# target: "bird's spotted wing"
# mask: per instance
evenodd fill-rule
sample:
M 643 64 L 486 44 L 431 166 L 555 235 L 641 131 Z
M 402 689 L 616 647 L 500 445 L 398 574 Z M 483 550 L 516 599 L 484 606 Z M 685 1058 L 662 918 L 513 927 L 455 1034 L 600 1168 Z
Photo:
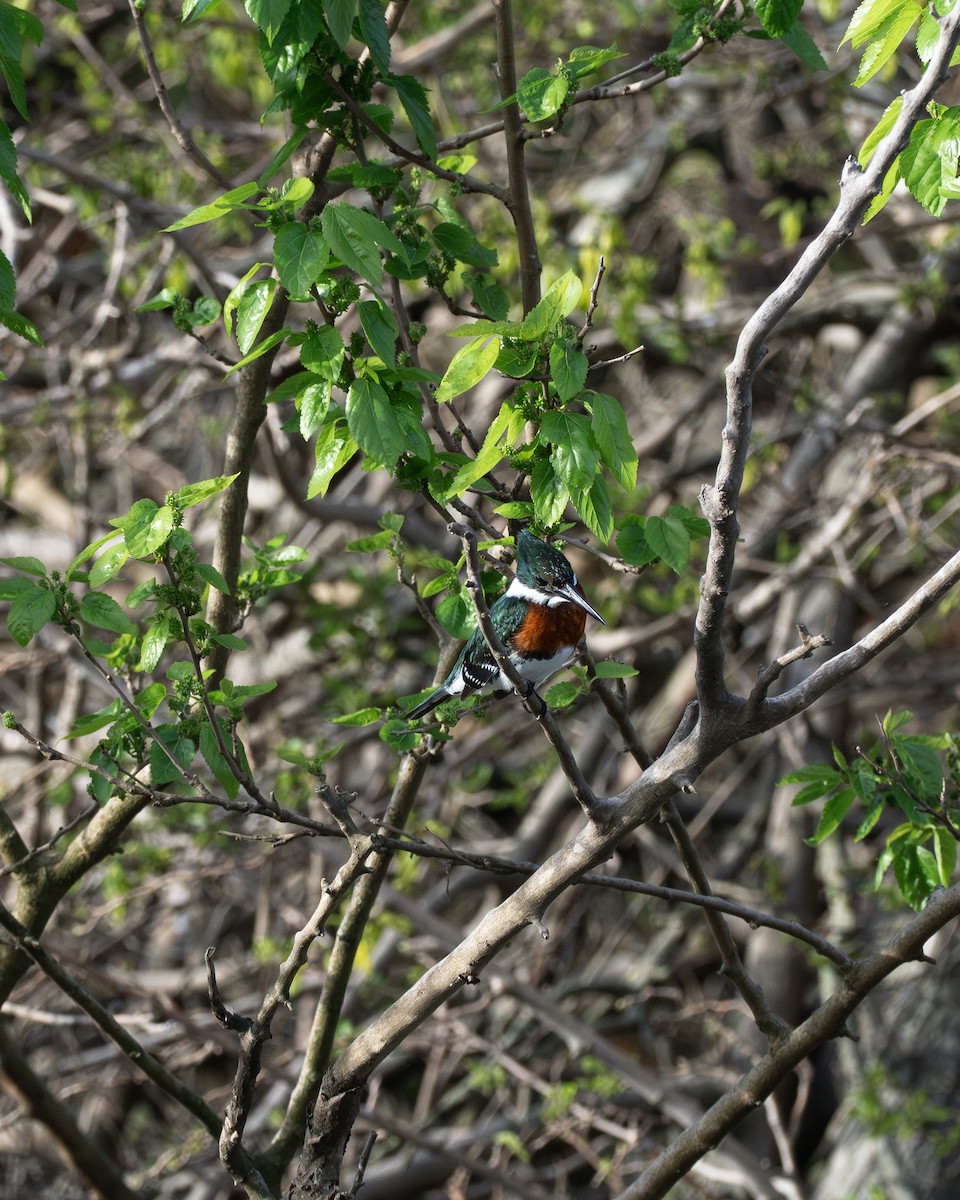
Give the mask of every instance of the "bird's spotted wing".
M 462 672 L 466 691 L 481 691 L 489 687 L 500 674 L 499 669 L 487 650 L 487 657 L 466 658 L 463 664 Z

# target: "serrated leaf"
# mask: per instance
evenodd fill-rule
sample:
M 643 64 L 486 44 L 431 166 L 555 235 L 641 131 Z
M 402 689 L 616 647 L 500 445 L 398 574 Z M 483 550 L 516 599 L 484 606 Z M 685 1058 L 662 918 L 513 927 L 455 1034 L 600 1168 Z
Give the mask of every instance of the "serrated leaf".
M 755 11 L 765 31 L 773 37 L 779 38 L 794 26 L 802 8 L 803 0 L 756 0 Z
M 907 34 L 920 17 L 923 10 L 914 0 L 898 0 L 892 10 L 871 34 L 861 60 L 857 76 L 854 82 L 856 87 L 861 87 L 882 69 L 899 48 Z
M 401 104 L 422 150 L 432 159 L 436 159 L 437 153 L 436 137 L 430 112 L 427 89 L 413 76 L 393 76 L 390 81 L 395 89 Z
M 306 498 L 311 499 L 318 495 L 325 495 L 334 476 L 341 470 L 357 451 L 357 444 L 347 431 L 342 422 L 335 422 L 325 426 L 319 431 L 315 447 L 315 467 L 307 488 Z
M 516 97 L 518 104 L 527 120 L 533 122 L 545 120 L 555 115 L 563 106 L 570 88 L 570 81 L 565 72 L 549 72 L 540 67 L 535 67 L 518 81 Z
M 389 228 L 371 213 L 344 202 L 326 205 L 321 216 L 323 233 L 334 255 L 349 268 L 378 287 L 382 284 L 383 270 L 379 250 L 386 250 L 403 257 L 405 252 L 403 246 Z
M 193 506 L 221 493 L 229 487 L 238 476 L 238 473 L 211 478 L 186 485 L 175 492 L 173 498 L 173 502 L 177 508 L 184 509 Z
M 640 522 L 625 524 L 618 533 L 617 542 L 618 552 L 625 562 L 633 566 L 643 566 L 654 561 L 658 556 L 650 545 L 645 535 L 645 520 Z
M 584 691 L 583 685 L 578 681 L 564 681 L 549 687 L 543 698 L 548 707 L 552 709 L 562 708 L 576 700 Z
M 33 556 L 11 556 L 0 558 L 0 563 L 26 574 L 41 577 L 46 577 L 46 567 L 39 559 Z
M 128 551 L 125 545 L 119 545 L 113 547 L 100 557 L 94 564 L 89 574 L 87 581 L 91 587 L 99 587 L 115 578 L 126 562 L 128 557 Z
M 285 327 L 267 337 L 227 371 L 224 378 L 228 377 L 273 349 L 287 338 L 291 332 L 290 327 Z
M 568 60 L 568 66 L 577 79 L 585 77 L 596 72 L 608 62 L 626 56 L 618 50 L 616 43 L 607 48 L 599 48 L 587 45 L 576 47 L 570 53 Z
M 277 284 L 273 278 L 251 283 L 244 292 L 237 307 L 236 326 L 236 341 L 241 353 L 246 355 L 254 344 L 272 304 Z
M 256 182 L 249 182 L 227 192 L 213 202 L 198 207 L 162 231 L 169 233 L 219 219 L 240 208 L 259 190 Z
M 407 434 L 386 392 L 377 381 L 362 375 L 352 383 L 347 395 L 346 408 L 348 427 L 358 446 L 375 462 L 390 469 L 394 467 L 402 454 L 408 449 Z
M 11 603 L 7 618 L 8 628 L 12 637 L 21 647 L 25 647 L 36 633 L 55 616 L 56 608 L 56 596 L 52 590 L 36 585 L 32 585 L 15 596 Z
M 342 336 L 334 326 L 323 325 L 308 331 L 300 348 L 300 359 L 303 366 L 335 385 L 339 379 L 345 356 L 345 347 Z
M 308 295 L 312 286 L 318 281 L 329 259 L 329 249 L 323 237 L 301 222 L 293 221 L 281 226 L 274 238 L 275 263 L 281 283 L 291 296 L 300 297 Z
M 391 54 L 389 35 L 384 10 L 379 0 L 359 0 L 359 21 L 361 34 L 370 51 L 374 63 L 384 76 L 389 73 Z
M 476 614 L 472 602 L 458 590 L 444 598 L 437 606 L 434 614 L 447 633 L 458 640 L 466 640 L 477 627 Z
M 540 430 L 540 437 L 554 446 L 554 469 L 572 493 L 578 493 L 589 488 L 596 475 L 600 456 L 592 431 L 589 419 L 581 414 L 576 414 L 550 411 L 543 414 Z
M 437 402 L 442 403 L 450 400 L 473 387 L 488 374 L 496 362 L 500 351 L 500 341 L 495 338 L 487 339 L 481 336 L 466 344 L 455 354 L 441 380 L 436 393 Z
M 195 569 L 204 582 L 226 595 L 232 595 L 231 591 L 226 581 L 220 572 L 210 564 L 198 562 Z
M 579 514 L 589 530 L 603 543 L 607 543 L 612 535 L 614 527 L 612 507 L 606 483 L 602 477 L 597 476 L 589 488 L 585 489 L 575 496 L 575 505 Z
M 341 725 L 355 727 L 362 727 L 372 724 L 381 718 L 380 708 L 369 706 L 352 712 L 331 718 L 331 723 Z
M 919 121 L 911 132 L 909 143 L 900 156 L 900 174 L 914 198 L 934 217 L 940 216 L 948 198 L 960 198 L 960 186 L 957 181 L 958 166 L 960 162 L 960 108 L 945 109 L 937 118 Z
M 181 733 L 176 726 L 166 725 L 158 728 L 155 732 L 155 740 L 150 744 L 149 758 L 151 779 L 154 786 L 161 786 L 181 779 L 182 775 L 175 763 L 186 769 L 190 766 L 196 753 L 196 745 L 192 740 Z
M 125 544 L 131 556 L 135 558 L 145 558 L 155 553 L 165 542 L 174 528 L 174 513 L 169 505 L 159 506 L 151 499 L 143 499 L 136 502 L 124 517 L 110 521 L 122 531 Z
M 392 312 L 378 300 L 367 300 L 358 302 L 357 308 L 363 330 L 371 347 L 384 364 L 393 366 L 396 360 L 396 345 L 399 334 L 399 328 Z
M 0 324 L 16 335 L 38 346 L 43 346 L 43 340 L 35 324 L 20 313 L 7 309 L 0 309 Z
M 384 530 L 375 534 L 355 539 L 345 545 L 344 550 L 348 552 L 359 552 L 366 553 L 378 551 L 386 548 L 391 545 L 394 535 L 391 530 Z
M 549 528 L 560 522 L 570 498 L 570 492 L 567 486 L 555 471 L 552 458 L 547 458 L 536 462 L 530 480 L 531 497 L 537 517 L 544 526 Z
M 531 340 L 543 337 L 554 330 L 560 322 L 576 309 L 582 297 L 582 282 L 572 271 L 567 271 L 554 282 L 543 297 L 526 316 L 521 325 L 522 336 L 526 339 Z
M 345 48 L 351 36 L 353 20 L 357 10 L 357 0 L 323 0 L 323 9 L 332 35 L 341 49 Z
M 944 887 L 949 887 L 957 864 L 958 847 L 957 842 L 950 831 L 939 825 L 934 831 L 934 851 L 937 869 L 938 882 Z
M 639 674 L 638 670 L 625 664 L 611 660 L 604 660 L 596 664 L 595 674 L 598 679 L 622 679 L 634 677 Z
M 437 246 L 443 251 L 459 262 L 479 267 L 490 267 L 498 264 L 497 250 L 480 245 L 472 231 L 464 226 L 450 222 L 442 222 L 433 229 L 432 236 Z
M 622 407 L 614 397 L 601 393 L 587 392 L 587 404 L 592 416 L 592 432 L 604 464 L 621 486 L 630 492 L 635 488 L 638 468 L 638 457 L 630 434 Z
M 331 405 L 332 385 L 328 380 L 322 379 L 302 389 L 297 398 L 300 434 L 305 440 L 309 440 L 323 424 Z
M 234 800 L 239 790 L 239 782 L 223 754 L 215 731 L 208 722 L 201 726 L 199 745 L 201 756 L 229 798 Z M 227 731 L 220 724 L 221 731 L 226 737 Z
M 154 618 L 147 628 L 142 640 L 139 660 L 137 666 L 138 670 L 147 674 L 151 673 L 157 666 L 167 645 L 175 636 L 171 623 L 164 614 Z
M 509 424 L 512 410 L 505 402 L 488 429 L 476 458 L 465 463 L 457 472 L 448 485 L 446 493 L 448 497 L 459 496 L 500 462 L 506 450 L 498 444 Z
M 291 5 L 291 0 L 244 0 L 244 7 L 248 14 L 265 36 L 268 44 L 272 44 L 280 29 Z
M 122 701 L 118 698 L 105 707 L 93 713 L 80 716 L 76 719 L 65 737 L 70 740 L 89 735 L 115 722 L 125 711 Z
M 666 514 L 665 516 L 652 516 L 647 519 L 645 530 L 646 539 L 657 556 L 678 575 L 682 573 L 688 563 L 690 555 L 690 538 L 682 522 Z
M 105 593 L 93 591 L 84 595 L 80 601 L 79 614 L 82 619 L 92 625 L 118 633 L 127 632 L 136 627 L 115 599 Z
M 559 397 L 563 403 L 567 403 L 579 395 L 583 388 L 588 368 L 588 362 L 585 355 L 572 339 L 557 339 L 551 344 L 549 358 L 551 375 Z
M 815 834 L 810 838 L 804 840 L 811 846 L 819 845 L 822 841 L 836 830 L 849 810 L 855 798 L 853 791 L 849 789 L 843 789 L 827 799 L 823 807 Z
M 793 25 L 780 35 L 780 39 L 784 45 L 788 47 L 801 62 L 815 70 L 827 70 L 828 66 L 819 48 L 803 24 L 798 19 Z

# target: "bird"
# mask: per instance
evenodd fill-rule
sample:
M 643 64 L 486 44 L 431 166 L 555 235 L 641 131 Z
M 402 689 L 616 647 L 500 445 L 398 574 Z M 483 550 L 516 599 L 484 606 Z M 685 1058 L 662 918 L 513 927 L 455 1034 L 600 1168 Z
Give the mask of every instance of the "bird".
M 491 623 L 517 671 L 527 683 L 531 692 L 570 661 L 584 634 L 587 614 L 603 624 L 604 620 L 585 598 L 573 569 L 562 553 L 524 529 L 517 536 L 516 574 L 505 593 L 490 608 Z M 409 720 L 423 717 L 448 698 L 492 691 L 502 693 L 512 689 L 512 683 L 500 669 L 479 627 L 464 645 L 454 665 L 442 684 L 406 713 Z

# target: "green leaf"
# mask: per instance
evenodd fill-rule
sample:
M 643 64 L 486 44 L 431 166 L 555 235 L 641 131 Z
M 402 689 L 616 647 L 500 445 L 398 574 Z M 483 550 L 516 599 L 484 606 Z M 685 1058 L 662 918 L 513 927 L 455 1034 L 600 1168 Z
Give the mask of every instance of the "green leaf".
M 857 76 L 854 82 L 860 88 L 882 69 L 899 48 L 907 34 L 920 17 L 923 10 L 914 0 L 866 0 L 855 12 L 843 41 L 850 40 L 854 47 L 867 41 L 867 46 L 862 56 Z M 857 27 L 856 37 L 850 33 L 856 23 Z M 857 20 L 863 9 L 869 10 Z
M 99 587 L 115 578 L 126 562 L 128 557 L 128 551 L 125 545 L 118 545 L 113 547 L 100 557 L 93 566 L 87 579 L 87 583 L 92 587 Z M 72 576 L 73 567 L 68 577 Z
M 488 339 L 482 336 L 466 344 L 455 354 L 441 380 L 436 393 L 437 402 L 442 403 L 450 400 L 473 387 L 488 374 L 497 360 L 500 350 L 499 340 L 495 338 Z
M 307 499 L 325 495 L 333 478 L 357 451 L 357 445 L 354 439 L 346 430 L 342 422 L 335 422 L 324 426 L 318 433 L 315 449 L 315 469 L 309 482 L 306 495 Z
M 498 443 L 509 425 L 513 409 L 505 402 L 488 429 L 482 445 L 475 459 L 467 462 L 461 467 L 450 481 L 446 491 L 446 497 L 459 496 L 500 462 L 505 455 L 505 447 L 501 447 Z
M 477 308 L 492 318 L 497 319 L 505 318 L 509 311 L 509 299 L 505 290 L 492 276 L 479 272 L 464 272 L 463 281 L 468 288 Z
M 633 566 L 643 566 L 654 561 L 658 556 L 647 539 L 645 531 L 646 521 L 641 518 L 624 525 L 618 533 L 617 546 L 620 555 L 625 562 Z
M 367 300 L 358 302 L 357 307 L 361 325 L 369 343 L 379 358 L 387 365 L 394 365 L 396 360 L 396 343 L 399 336 L 399 330 L 395 317 L 388 307 L 377 300 Z
M 938 882 L 938 870 L 934 855 L 923 847 L 901 840 L 893 848 L 893 866 L 897 883 L 906 902 L 918 912 L 922 909 Z
M 550 411 L 543 414 L 540 431 L 540 437 L 555 446 L 554 465 L 557 474 L 572 493 L 579 493 L 590 487 L 596 475 L 599 462 L 599 451 L 593 436 L 589 419 L 583 415 Z
M 56 612 L 56 594 L 51 590 L 35 584 L 22 591 L 12 600 L 7 619 L 10 634 L 21 647 L 25 647 L 36 633 L 53 618 Z
M 384 10 L 379 0 L 359 0 L 359 21 L 362 38 L 367 45 L 374 63 L 383 75 L 389 74 L 391 52 L 390 43 Z
M 367 726 L 374 723 L 380 719 L 381 715 L 380 708 L 369 706 L 352 712 L 331 718 L 331 723 L 340 725 L 360 727 Z
M 136 627 L 115 599 L 105 593 L 93 591 L 84 595 L 80 601 L 79 614 L 82 619 L 92 625 L 118 633 L 125 633 Z
M 236 342 L 242 354 L 247 354 L 255 343 L 265 318 L 270 310 L 276 290 L 276 280 L 270 279 L 254 282 L 248 286 L 239 302 L 236 323 Z
M 303 366 L 333 384 L 339 380 L 345 356 L 345 347 L 342 336 L 334 326 L 323 325 L 308 330 L 300 349 L 300 359 Z
M 143 499 L 136 502 L 124 517 L 115 519 L 110 522 L 121 530 L 125 544 L 131 556 L 137 558 L 146 558 L 154 554 L 167 540 L 174 527 L 174 512 L 168 504 L 161 507 L 149 499 Z
M 221 493 L 229 487 L 238 476 L 238 472 L 231 475 L 224 475 L 186 485 L 173 494 L 172 503 L 181 510 L 193 506 Z
M 603 49 L 585 45 L 574 48 L 569 54 L 568 65 L 576 79 L 583 78 L 598 71 L 604 65 L 610 61 L 625 57 L 617 48 L 616 44 Z
M 941 886 L 946 887 L 950 885 L 956 866 L 958 851 L 957 842 L 948 830 L 941 826 L 937 826 L 934 831 L 934 850 L 937 869 L 937 878 Z
M 498 264 L 498 255 L 497 250 L 480 245 L 472 231 L 464 226 L 450 222 L 444 222 L 437 225 L 432 232 L 433 239 L 438 247 L 457 261 L 479 267 L 492 267 Z
M 281 283 L 291 296 L 300 297 L 308 295 L 311 287 L 318 281 L 329 259 L 329 248 L 320 233 L 312 230 L 302 222 L 293 221 L 285 224 L 276 232 L 274 242 L 275 263 Z
M 40 560 L 32 556 L 13 556 L 0 558 L 0 563 L 23 573 L 40 577 L 46 577 L 46 567 Z
M 328 380 L 322 379 L 302 389 L 297 398 L 297 406 L 300 418 L 299 426 L 301 435 L 305 440 L 309 440 L 323 424 L 331 405 L 332 385 Z
M 332 35 L 341 49 L 345 48 L 351 36 L 353 21 L 357 8 L 357 0 L 323 0 L 323 9 Z
M 200 327 L 211 324 L 217 321 L 221 313 L 221 307 L 218 301 L 211 297 L 201 295 L 193 304 L 186 317 L 191 327 Z
M 125 711 L 122 701 L 118 697 L 108 705 L 93 713 L 80 716 L 76 719 L 65 737 L 70 740 L 86 736 L 114 723 Z
M 406 432 L 386 392 L 379 383 L 368 377 L 359 377 L 352 383 L 347 395 L 346 414 L 349 429 L 359 447 L 375 462 L 390 469 L 394 467 L 402 454 L 408 449 L 408 440 Z
M 773 37 L 779 38 L 794 26 L 802 8 L 803 0 L 756 0 L 755 11 L 765 31 Z
M 636 669 L 625 664 L 611 660 L 607 660 L 596 663 L 595 675 L 599 679 L 621 679 L 633 677 L 640 673 Z
M 27 318 L 17 312 L 6 309 L 0 309 L 0 323 L 16 335 L 38 346 L 44 345 L 43 340 L 36 326 Z
M 530 482 L 531 496 L 538 519 L 548 529 L 560 522 L 570 498 L 570 492 L 566 484 L 557 474 L 552 458 L 546 458 L 537 462 L 532 472 Z
M 416 745 L 420 735 L 415 731 L 411 731 L 408 722 L 402 719 L 392 719 L 384 723 L 379 732 L 380 739 L 399 753 L 404 753 L 413 749 Z
M 394 535 L 391 530 L 383 530 L 375 534 L 355 539 L 345 545 L 344 550 L 350 552 L 375 552 L 386 548 L 391 545 Z
M 705 538 L 709 537 L 711 531 L 709 522 L 703 517 L 685 506 L 679 505 L 671 505 L 667 511 L 667 515 L 675 518 L 681 522 L 692 540 Z
M 229 337 L 233 335 L 232 318 L 240 303 L 250 282 L 257 273 L 269 264 L 255 263 L 233 287 L 224 302 L 222 314 L 224 326 Z
M 11 601 L 21 594 L 36 587 L 28 578 L 21 576 L 12 576 L 0 580 L 0 601 Z
M 543 698 L 549 709 L 558 709 L 563 708 L 574 701 L 583 694 L 584 688 L 581 682 L 570 680 L 553 685 L 548 689 Z
M 477 626 L 476 614 L 471 601 L 459 591 L 444 598 L 437 606 L 434 614 L 447 633 L 459 640 L 466 640 Z
M 32 221 L 32 214 L 29 196 L 17 172 L 17 155 L 11 132 L 4 122 L 0 121 L 0 175 L 17 201 L 27 221 Z M 0 308 L 13 308 L 14 296 L 12 290 L 12 269 L 10 290 L 4 289 L 0 294 Z M 4 255 L 3 261 L 9 264 Z
M 799 20 L 779 36 L 784 45 L 788 47 L 801 62 L 815 70 L 827 70 L 828 66 L 821 52 L 805 26 Z
M 846 788 L 829 797 L 823 807 L 815 834 L 811 838 L 805 839 L 807 844 L 813 846 L 819 845 L 822 841 L 836 830 L 854 802 L 855 796 L 851 789 Z
M 601 476 L 597 476 L 589 487 L 575 496 L 575 504 L 578 512 L 590 531 L 603 543 L 607 543 L 612 535 L 614 527 L 612 507 L 606 483 Z
M 570 87 L 570 80 L 564 72 L 552 73 L 541 67 L 536 67 L 524 75 L 518 82 L 516 97 L 518 103 L 528 121 L 535 122 L 548 119 L 556 114 L 564 104 Z
M 208 722 L 201 726 L 199 747 L 201 755 L 210 770 L 228 797 L 233 800 L 239 792 L 239 781 L 222 753 L 216 733 Z M 229 745 L 228 731 L 218 717 L 218 723 L 224 737 Z
M 196 744 L 174 725 L 162 725 L 155 732 L 155 739 L 150 746 L 149 758 L 151 779 L 154 786 L 160 786 L 180 780 L 182 776 L 175 763 L 186 769 L 190 766 L 196 753 Z M 170 761 L 164 747 L 172 757 L 174 762 Z
M 156 668 L 166 647 L 176 636 L 176 629 L 170 614 L 162 613 L 154 618 L 145 631 L 141 644 L 140 655 L 137 667 L 139 671 L 149 674 Z
M 232 595 L 231 591 L 226 581 L 219 571 L 211 565 L 206 563 L 198 562 L 196 565 L 197 574 L 203 579 L 205 583 L 226 595 Z
M 136 706 L 144 716 L 150 720 L 167 697 L 167 687 L 161 682 L 155 681 L 140 691 L 135 698 Z M 193 670 L 191 664 L 181 664 L 192 676 Z
M 229 377 L 233 373 L 259 358 L 285 340 L 291 332 L 290 327 L 285 327 L 267 337 L 227 371 L 225 377 Z
M 589 391 L 584 398 L 592 417 L 592 432 L 604 464 L 624 489 L 631 491 L 635 488 L 638 468 L 638 458 L 621 405 L 613 396 Z
M 172 232 L 219 219 L 240 208 L 259 190 L 256 182 L 249 182 L 229 191 L 211 203 L 198 207 L 165 229 L 161 232 Z
M 647 519 L 645 530 L 647 541 L 656 554 L 660 558 L 678 575 L 682 573 L 688 563 L 690 555 L 690 538 L 682 522 L 675 517 L 668 516 L 652 516 Z
M 551 375 L 561 401 L 567 403 L 579 395 L 583 388 L 588 368 L 587 358 L 572 339 L 557 339 L 551 344 L 549 358 Z
M 244 6 L 249 16 L 262 31 L 268 44 L 272 44 L 280 29 L 291 5 L 291 0 L 244 0 Z
M 379 250 L 386 250 L 404 257 L 404 247 L 388 227 L 371 213 L 344 202 L 326 205 L 321 216 L 323 233 L 333 253 L 344 265 L 378 287 L 382 284 L 383 270 Z
M 939 218 L 948 198 L 960 198 L 960 186 L 957 181 L 958 166 L 960 162 L 960 108 L 944 109 L 937 118 L 920 121 L 914 127 L 908 144 L 900 156 L 900 174 L 914 198 L 933 216 Z
M 567 271 L 554 282 L 543 297 L 526 316 L 521 325 L 522 335 L 527 341 L 541 338 L 554 331 L 560 322 L 572 313 L 581 301 L 583 288 L 580 279 L 571 271 Z
M 437 155 L 436 137 L 430 112 L 426 88 L 411 75 L 395 76 L 390 79 L 421 148 L 431 159 L 435 159 Z

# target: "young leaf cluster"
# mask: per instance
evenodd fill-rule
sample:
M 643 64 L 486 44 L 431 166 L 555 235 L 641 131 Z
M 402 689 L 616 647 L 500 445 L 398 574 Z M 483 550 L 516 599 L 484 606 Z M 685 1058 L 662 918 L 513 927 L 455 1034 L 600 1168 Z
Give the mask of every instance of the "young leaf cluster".
M 810 764 L 786 776 L 780 783 L 801 785 L 792 803 L 797 806 L 823 801 L 817 828 L 809 843 L 814 846 L 834 834 L 854 807 L 863 811 L 853 837 L 860 842 L 880 826 L 887 832 L 876 866 L 873 885 L 879 889 L 887 871 L 892 867 L 896 884 L 905 901 L 919 911 L 937 886 L 948 886 L 955 872 L 960 831 L 960 746 L 952 733 L 926 737 L 900 732 L 913 716 L 906 710 L 884 716 L 879 741 L 849 762 L 835 747 L 833 764 Z

